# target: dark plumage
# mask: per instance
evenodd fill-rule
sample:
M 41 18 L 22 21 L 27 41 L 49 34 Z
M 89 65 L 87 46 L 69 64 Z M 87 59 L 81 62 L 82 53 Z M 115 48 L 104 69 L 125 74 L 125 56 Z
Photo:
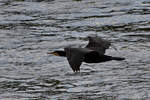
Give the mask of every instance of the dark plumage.
M 116 60 L 120 61 L 126 59 L 124 58 L 118 57 L 114 57 L 106 55 L 105 54 L 106 49 L 108 49 L 109 48 L 111 44 L 110 42 L 99 37 L 87 37 L 89 38 L 89 42 L 85 48 L 76 48 L 68 47 L 64 48 L 64 51 L 55 51 L 47 54 L 53 54 L 57 56 L 60 56 L 67 57 L 67 59 L 71 67 L 74 72 L 80 71 L 80 65 L 83 63 L 81 62 L 92 63 L 97 63 L 104 62 L 112 60 Z
M 111 43 L 110 42 L 99 37 L 90 37 L 89 35 L 88 40 L 89 38 L 89 42 L 85 48 L 86 48 L 97 51 L 98 52 L 101 54 L 105 54 L 106 49 L 108 49 L 110 47 Z

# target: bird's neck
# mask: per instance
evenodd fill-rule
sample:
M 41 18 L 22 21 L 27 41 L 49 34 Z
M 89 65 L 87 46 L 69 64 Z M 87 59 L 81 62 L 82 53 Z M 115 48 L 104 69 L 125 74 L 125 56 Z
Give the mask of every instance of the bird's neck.
M 60 57 L 66 57 L 66 52 L 64 51 L 60 51 L 58 52 Z

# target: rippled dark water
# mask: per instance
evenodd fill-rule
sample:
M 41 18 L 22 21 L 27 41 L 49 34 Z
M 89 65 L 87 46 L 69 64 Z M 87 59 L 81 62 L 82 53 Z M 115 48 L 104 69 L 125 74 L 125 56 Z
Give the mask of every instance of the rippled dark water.
M 0 0 L 0 100 L 73 100 L 137 100 L 150 100 L 150 0 Z M 127 59 L 121 62 L 112 61 L 104 63 L 94 64 L 88 64 L 84 63 L 82 64 L 80 73 L 73 73 L 66 59 L 57 57 L 51 55 L 47 55 L 47 52 L 62 48 L 69 45 L 77 45 L 84 46 L 87 42 L 85 38 L 89 35 L 94 35 L 96 34 L 111 41 L 118 48 L 118 52 L 111 48 L 107 52 L 108 55 L 123 56 Z

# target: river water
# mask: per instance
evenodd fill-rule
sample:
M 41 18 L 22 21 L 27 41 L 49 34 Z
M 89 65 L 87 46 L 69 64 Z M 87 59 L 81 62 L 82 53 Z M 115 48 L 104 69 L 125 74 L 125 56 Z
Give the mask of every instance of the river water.
M 0 0 L 0 100 L 150 100 L 150 0 Z M 48 55 L 47 52 L 62 49 L 67 46 L 84 46 L 88 43 L 86 37 L 90 35 L 97 35 L 109 40 L 117 47 L 118 51 L 116 51 L 111 47 L 105 54 L 116 56 L 125 57 L 126 60 L 119 62 L 115 61 L 111 61 L 103 63 L 93 64 L 89 64 L 83 63 L 81 66 L 81 73 L 74 73 L 69 66 L 66 58 L 56 57 L 52 55 Z

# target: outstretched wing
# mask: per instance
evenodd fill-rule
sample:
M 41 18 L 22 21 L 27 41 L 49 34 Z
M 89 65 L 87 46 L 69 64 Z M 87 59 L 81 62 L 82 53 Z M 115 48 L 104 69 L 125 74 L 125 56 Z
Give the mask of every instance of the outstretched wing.
M 74 72 L 80 71 L 80 66 L 82 63 L 84 59 L 84 56 L 88 53 L 93 52 L 93 50 L 86 48 L 72 48 L 68 47 L 64 49 L 66 53 L 66 56 L 71 67 Z
M 106 49 L 108 49 L 110 47 L 111 43 L 109 41 L 105 40 L 100 37 L 90 37 L 89 35 L 88 39 L 89 37 L 89 41 L 88 45 L 84 48 L 90 48 L 88 49 L 94 50 L 100 53 L 101 54 L 105 54 Z
M 82 63 L 84 54 L 83 56 L 83 54 L 79 52 L 77 48 L 66 48 L 64 49 L 66 53 L 66 56 L 71 67 L 74 72 L 80 71 L 80 66 Z

